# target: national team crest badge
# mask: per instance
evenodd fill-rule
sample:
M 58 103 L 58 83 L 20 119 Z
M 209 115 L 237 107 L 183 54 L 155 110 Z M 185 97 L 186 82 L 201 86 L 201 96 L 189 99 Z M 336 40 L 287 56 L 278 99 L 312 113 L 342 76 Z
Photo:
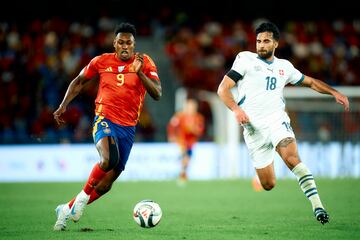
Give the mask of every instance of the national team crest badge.
M 125 66 L 118 66 L 118 72 L 122 72 L 124 70 Z
M 261 71 L 262 67 L 261 69 L 261 66 L 257 65 L 255 67 L 254 65 L 254 70 L 257 71 Z
M 284 70 L 282 69 L 279 70 L 279 75 L 282 76 L 284 76 Z

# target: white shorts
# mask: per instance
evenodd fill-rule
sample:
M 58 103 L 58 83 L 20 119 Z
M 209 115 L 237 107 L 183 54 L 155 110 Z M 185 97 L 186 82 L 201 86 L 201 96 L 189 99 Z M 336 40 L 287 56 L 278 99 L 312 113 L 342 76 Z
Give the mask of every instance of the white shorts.
M 280 141 L 288 137 L 295 138 L 294 133 L 290 125 L 290 119 L 286 113 L 276 118 L 268 119 L 267 118 L 266 123 L 259 127 L 249 124 L 244 126 L 244 130 L 243 135 L 249 151 L 254 167 L 258 169 L 264 168 L 270 164 L 274 161 L 276 147 Z

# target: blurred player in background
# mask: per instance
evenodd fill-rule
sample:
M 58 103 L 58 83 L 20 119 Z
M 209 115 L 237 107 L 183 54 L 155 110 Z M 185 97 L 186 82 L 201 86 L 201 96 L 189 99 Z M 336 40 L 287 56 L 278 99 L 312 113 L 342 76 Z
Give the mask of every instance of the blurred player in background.
M 162 92 L 156 66 L 150 57 L 144 54 L 134 52 L 136 29 L 132 24 L 122 23 L 116 27 L 113 45 L 116 52 L 103 54 L 93 58 L 90 62 L 70 84 L 64 97 L 59 107 L 54 113 L 54 118 L 59 125 L 64 123 L 62 116 L 65 112 L 68 105 L 81 91 L 87 82 L 99 78 L 99 87 L 95 103 L 95 115 L 93 127 L 93 138 L 100 156 L 99 163 L 95 164 L 84 187 L 80 193 L 67 203 L 59 205 L 56 209 L 57 220 L 54 226 L 54 231 L 65 230 L 66 222 L 69 218 L 76 222 L 81 216 L 86 205 L 91 203 L 110 190 L 113 183 L 124 169 L 134 141 L 135 130 L 143 105 L 146 92 L 155 100 L 160 100 Z
M 238 123 L 244 127 L 244 138 L 250 153 L 251 159 L 264 190 L 271 190 L 275 185 L 275 176 L 273 162 L 276 150 L 287 166 L 297 178 L 302 190 L 311 203 L 316 219 L 323 224 L 329 222 L 329 216 L 321 202 L 313 176 L 305 164 L 300 161 L 298 154 L 295 136 L 291 127 L 289 118 L 285 110 L 285 102 L 283 96 L 283 90 L 286 84 L 302 85 L 310 88 L 320 93 L 332 95 L 338 103 L 344 106 L 345 110 L 349 110 L 348 98 L 324 82 L 305 75 L 299 71 L 288 61 L 274 56 L 275 50 L 278 46 L 280 35 L 278 28 L 272 22 L 264 22 L 256 28 L 256 53 L 245 51 L 238 54 L 231 69 L 224 77 L 218 88 L 218 95 L 227 107 L 233 112 Z M 242 100 L 236 103 L 230 89 L 236 85 Z
M 194 99 L 187 99 L 184 105 L 183 110 L 175 113 L 170 120 L 167 127 L 168 137 L 168 141 L 177 143 L 180 148 L 181 154 L 181 168 L 179 177 L 179 181 L 182 183 L 186 182 L 188 178 L 187 173 L 188 166 L 192 156 L 193 152 L 193 147 L 194 145 L 204 133 L 204 128 L 205 124 L 203 115 L 198 112 L 198 102 Z

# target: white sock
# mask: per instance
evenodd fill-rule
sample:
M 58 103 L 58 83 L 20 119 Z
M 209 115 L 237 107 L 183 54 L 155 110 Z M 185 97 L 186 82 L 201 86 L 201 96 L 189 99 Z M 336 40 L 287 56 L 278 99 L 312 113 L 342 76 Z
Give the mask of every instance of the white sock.
M 87 195 L 83 190 L 76 196 L 76 200 L 75 201 L 81 200 L 84 201 L 88 201 L 90 197 L 90 195 Z
M 310 201 L 312 205 L 313 210 L 316 208 L 324 208 L 321 202 L 313 176 L 309 169 L 308 169 L 304 163 L 301 162 L 293 168 L 292 171 L 297 178 L 298 181 L 301 188 L 305 195 Z

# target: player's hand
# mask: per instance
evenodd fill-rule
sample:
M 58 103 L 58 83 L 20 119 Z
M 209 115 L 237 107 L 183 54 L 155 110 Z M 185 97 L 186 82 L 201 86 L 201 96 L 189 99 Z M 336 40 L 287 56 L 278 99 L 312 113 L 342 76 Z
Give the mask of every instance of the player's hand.
M 64 124 L 65 122 L 63 118 L 61 117 L 66 110 L 66 107 L 62 105 L 60 105 L 58 109 L 53 113 L 54 118 L 58 125 Z
M 349 111 L 349 103 L 348 98 L 344 95 L 340 93 L 336 92 L 335 94 L 334 92 L 334 95 L 336 102 L 342 105 L 343 105 L 343 106 L 345 110 L 345 111 Z
M 238 107 L 233 110 L 233 111 L 235 115 L 236 119 L 239 124 L 244 124 L 249 123 L 249 118 L 245 112 L 239 107 Z
M 135 55 L 135 59 L 132 65 L 133 71 L 137 73 L 139 72 L 142 67 L 144 61 L 143 57 L 144 57 L 142 53 L 138 53 L 138 51 Z

